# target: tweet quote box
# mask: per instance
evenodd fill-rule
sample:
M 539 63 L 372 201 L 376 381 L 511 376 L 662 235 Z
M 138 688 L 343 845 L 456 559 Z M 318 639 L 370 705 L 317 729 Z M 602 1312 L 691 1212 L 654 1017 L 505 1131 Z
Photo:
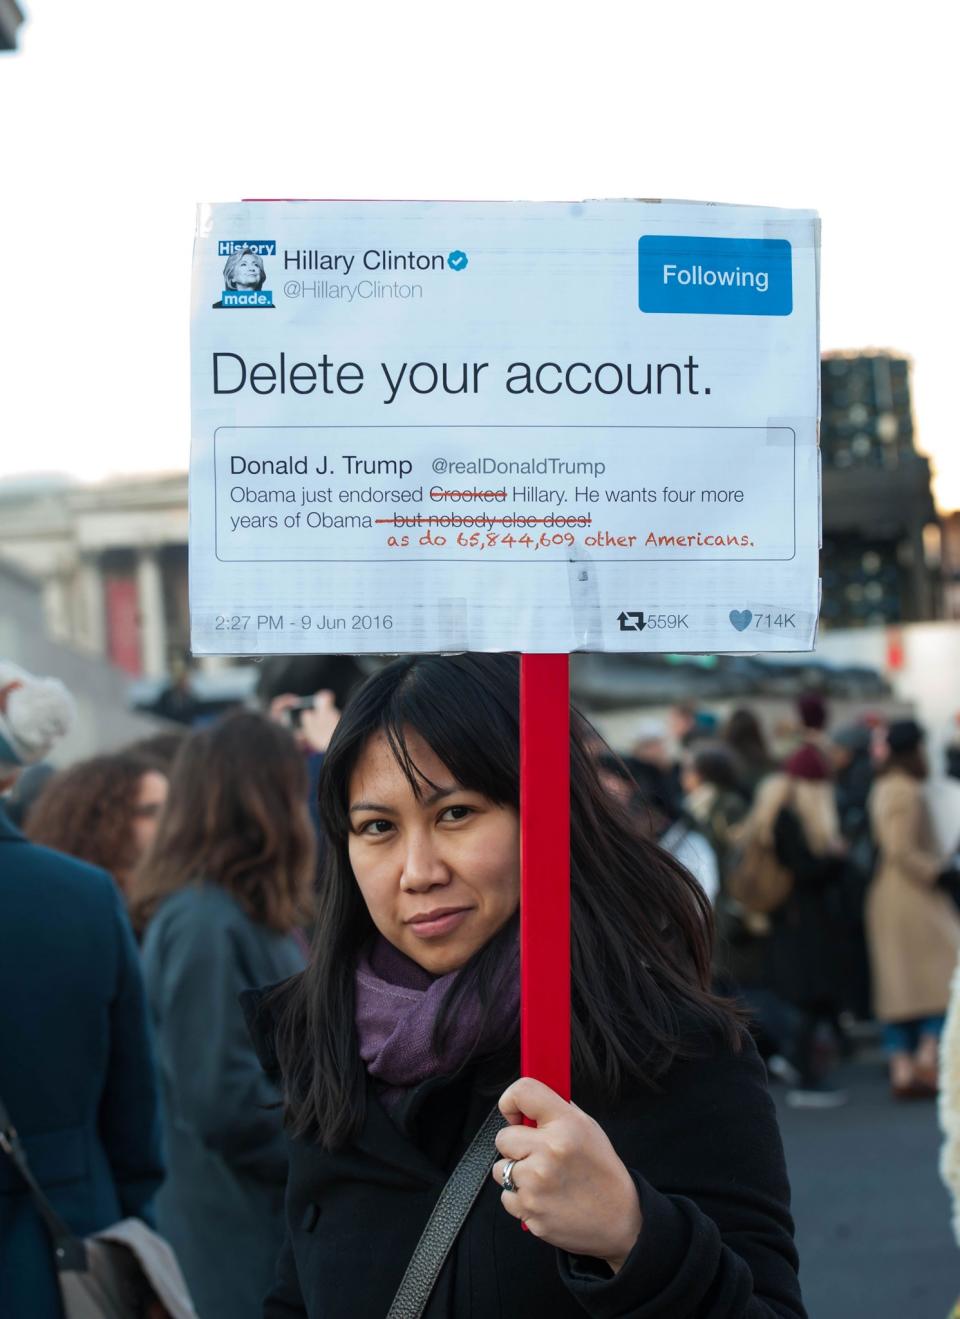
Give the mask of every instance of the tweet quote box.
M 193 649 L 197 653 L 371 653 L 450 650 L 739 652 L 807 650 L 814 646 L 819 598 L 818 325 L 819 224 L 814 213 L 749 207 L 632 202 L 545 203 L 267 202 L 200 206 L 193 275 L 190 580 Z

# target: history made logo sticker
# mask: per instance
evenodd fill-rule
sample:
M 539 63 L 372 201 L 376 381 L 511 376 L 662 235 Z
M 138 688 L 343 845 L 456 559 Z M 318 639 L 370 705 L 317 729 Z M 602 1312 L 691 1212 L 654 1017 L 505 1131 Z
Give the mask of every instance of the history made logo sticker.
M 793 309 L 792 264 L 791 243 L 781 239 L 754 239 L 656 235 L 645 235 L 639 239 L 639 307 L 642 312 L 679 314 L 789 316 Z
M 241 240 L 222 240 L 218 242 L 218 255 L 226 258 L 223 270 L 223 287 L 220 300 L 212 304 L 214 309 L 243 308 L 273 308 L 273 292 L 264 287 L 267 277 L 264 257 L 276 257 L 276 242 L 272 240 Z

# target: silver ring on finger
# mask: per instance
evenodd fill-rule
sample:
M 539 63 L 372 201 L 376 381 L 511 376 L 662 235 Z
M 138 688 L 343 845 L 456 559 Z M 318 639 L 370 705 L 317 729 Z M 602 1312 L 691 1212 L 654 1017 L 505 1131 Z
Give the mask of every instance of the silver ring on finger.
M 517 1160 L 512 1159 L 507 1161 L 504 1167 L 501 1186 L 503 1191 L 513 1193 L 517 1193 L 519 1189 L 512 1178 L 512 1173 Z

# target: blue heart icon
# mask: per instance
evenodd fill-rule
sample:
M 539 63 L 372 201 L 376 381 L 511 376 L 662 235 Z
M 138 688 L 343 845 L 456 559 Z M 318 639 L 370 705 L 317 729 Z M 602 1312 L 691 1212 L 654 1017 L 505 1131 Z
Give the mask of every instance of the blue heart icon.
M 449 268 L 455 271 L 461 271 L 465 269 L 468 264 L 468 258 L 466 253 L 461 250 L 457 249 L 450 252 L 447 259 Z
M 749 609 L 739 610 L 730 610 L 729 617 L 730 621 L 736 630 L 742 632 L 750 626 L 753 617 L 752 613 Z

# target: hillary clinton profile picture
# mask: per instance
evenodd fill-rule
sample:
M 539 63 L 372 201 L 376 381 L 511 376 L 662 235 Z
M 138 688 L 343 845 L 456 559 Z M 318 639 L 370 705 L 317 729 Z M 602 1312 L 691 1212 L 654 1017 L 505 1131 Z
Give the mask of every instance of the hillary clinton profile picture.
M 223 270 L 223 287 L 225 292 L 259 292 L 267 279 L 262 257 L 250 248 L 245 247 L 234 252 L 227 258 Z M 259 301 L 237 302 L 223 299 L 211 305 L 218 310 L 232 305 L 262 306 L 266 304 Z

